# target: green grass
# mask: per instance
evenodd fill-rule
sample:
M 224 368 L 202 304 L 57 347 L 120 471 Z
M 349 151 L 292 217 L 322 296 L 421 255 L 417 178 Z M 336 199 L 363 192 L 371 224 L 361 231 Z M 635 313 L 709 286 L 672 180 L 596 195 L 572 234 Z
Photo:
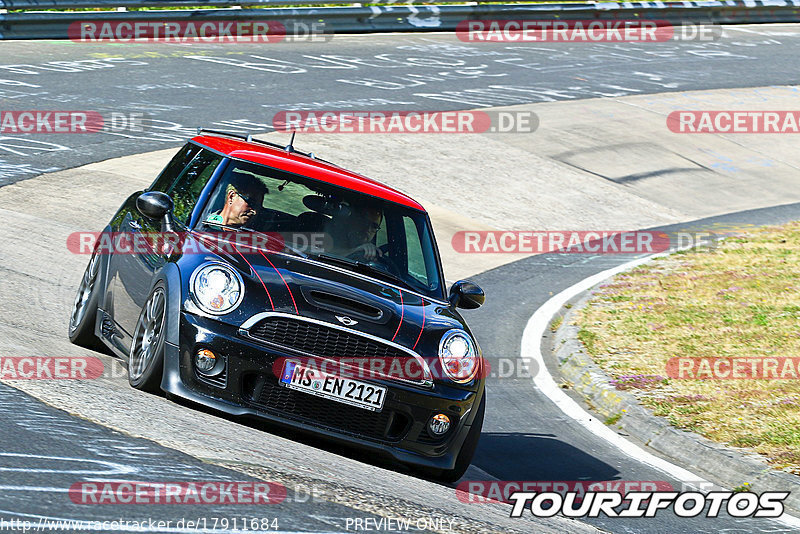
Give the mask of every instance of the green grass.
M 606 418 L 604 422 L 605 424 L 610 426 L 615 424 L 621 419 L 622 415 L 622 413 L 617 413 L 615 414 L 610 416 Z
M 778 227 L 746 230 L 711 249 L 688 251 L 663 258 L 618 276 L 599 287 L 589 305 L 578 314 L 579 337 L 592 357 L 614 380 L 618 387 L 632 390 L 646 406 L 678 428 L 695 431 L 715 441 L 759 452 L 774 466 L 800 474 L 800 379 L 693 380 L 672 378 L 659 383 L 628 378 L 639 376 L 668 376 L 667 362 L 676 357 L 737 358 L 800 357 L 800 222 Z

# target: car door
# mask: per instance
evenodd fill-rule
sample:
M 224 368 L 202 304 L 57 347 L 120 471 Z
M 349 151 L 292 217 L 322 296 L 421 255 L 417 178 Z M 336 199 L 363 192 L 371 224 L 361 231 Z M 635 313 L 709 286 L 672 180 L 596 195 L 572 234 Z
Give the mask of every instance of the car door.
M 135 202 L 126 212 L 121 222 L 120 233 L 126 237 L 126 243 L 131 243 L 135 245 L 130 252 L 117 251 L 115 265 L 117 275 L 114 280 L 113 295 L 114 318 L 124 339 L 123 346 L 128 347 L 130 343 L 130 338 L 143 305 L 149 295 L 153 283 L 153 279 L 167 260 L 161 253 L 148 245 L 149 241 L 142 234 L 156 234 L 162 230 L 160 221 L 152 221 L 143 216 L 135 207 Z M 174 204 L 174 217 L 179 226 L 179 231 L 188 220 L 204 187 L 224 157 L 205 149 L 199 148 L 195 150 L 189 149 L 183 156 L 183 161 L 192 158 L 184 166 L 176 165 L 172 172 L 179 171 L 173 180 L 168 174 L 156 180 L 151 190 L 161 190 L 172 197 Z

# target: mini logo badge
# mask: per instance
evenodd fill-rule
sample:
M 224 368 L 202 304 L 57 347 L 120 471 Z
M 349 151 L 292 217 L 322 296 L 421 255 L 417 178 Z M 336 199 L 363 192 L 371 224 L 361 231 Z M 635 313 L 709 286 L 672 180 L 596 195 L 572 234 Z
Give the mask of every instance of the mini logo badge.
M 336 319 L 343 324 L 347 326 L 351 326 L 359 323 L 357 322 L 359 321 L 354 320 L 349 317 L 345 316 L 335 316 Z

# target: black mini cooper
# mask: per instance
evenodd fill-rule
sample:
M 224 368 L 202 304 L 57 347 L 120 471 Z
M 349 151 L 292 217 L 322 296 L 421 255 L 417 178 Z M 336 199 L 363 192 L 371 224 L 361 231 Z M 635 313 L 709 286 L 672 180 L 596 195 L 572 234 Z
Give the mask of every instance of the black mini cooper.
M 394 189 L 304 153 L 248 137 L 203 130 L 178 152 L 149 188 L 130 196 L 95 242 L 91 259 L 80 284 L 69 326 L 70 340 L 84 346 L 98 346 L 98 339 L 127 364 L 130 384 L 137 389 L 166 392 L 235 416 L 253 416 L 390 456 L 443 481 L 462 477 L 477 447 L 485 411 L 485 367 L 480 348 L 456 308 L 476 308 L 484 302 L 483 290 L 468 280 L 454 283 L 448 295 L 429 216 L 419 203 Z

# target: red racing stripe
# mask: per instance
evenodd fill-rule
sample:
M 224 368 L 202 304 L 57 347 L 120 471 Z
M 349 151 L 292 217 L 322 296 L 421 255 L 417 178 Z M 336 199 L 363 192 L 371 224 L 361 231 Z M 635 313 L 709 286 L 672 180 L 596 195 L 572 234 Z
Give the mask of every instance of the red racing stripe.
M 266 285 L 263 281 L 260 276 L 250 263 L 243 254 L 236 249 L 237 252 L 244 260 L 250 267 L 251 269 L 256 275 L 261 283 L 267 294 L 272 309 L 274 312 L 275 308 L 268 289 Z
M 290 296 L 294 307 L 297 314 L 299 315 L 299 311 L 296 305 L 296 303 L 291 290 L 284 278 L 280 272 L 269 259 L 264 253 L 261 249 L 258 249 L 260 253 L 264 258 L 272 267 L 279 276 L 285 285 Z
M 399 331 L 403 321 L 404 313 L 404 306 L 403 299 L 402 290 L 398 289 L 399 293 L 400 293 L 401 307 L 401 314 L 400 323 L 399 323 L 396 331 L 391 341 L 394 341 Z

